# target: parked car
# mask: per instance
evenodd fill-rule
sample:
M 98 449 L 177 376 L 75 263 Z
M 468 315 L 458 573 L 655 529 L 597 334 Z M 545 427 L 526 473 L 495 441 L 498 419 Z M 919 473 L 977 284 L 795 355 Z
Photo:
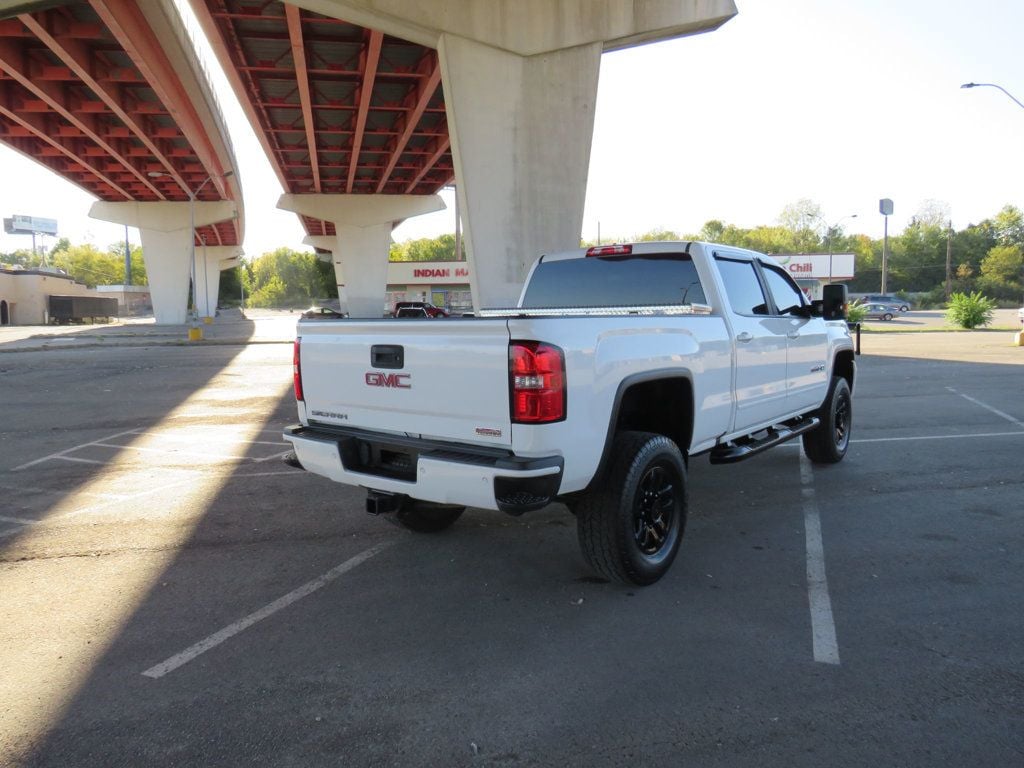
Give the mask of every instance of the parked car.
M 893 305 L 877 303 L 868 303 L 862 305 L 865 311 L 864 319 L 879 319 L 885 321 L 889 321 L 893 319 L 895 312 L 899 310 Z
M 895 295 L 875 294 L 863 296 L 863 301 L 866 302 L 890 305 L 902 312 L 906 312 L 910 309 L 911 303 L 907 300 Z
M 421 317 L 425 316 L 433 318 L 445 317 L 449 317 L 449 312 L 445 309 L 434 305 L 428 302 L 414 301 L 405 301 L 401 302 L 397 302 L 393 314 L 396 317 Z
M 334 319 L 343 318 L 348 315 L 337 311 L 330 307 L 318 306 L 312 306 L 301 314 L 301 319 Z
M 1018 310 L 1018 316 L 1021 323 L 1024 324 L 1024 307 L 1023 307 Z

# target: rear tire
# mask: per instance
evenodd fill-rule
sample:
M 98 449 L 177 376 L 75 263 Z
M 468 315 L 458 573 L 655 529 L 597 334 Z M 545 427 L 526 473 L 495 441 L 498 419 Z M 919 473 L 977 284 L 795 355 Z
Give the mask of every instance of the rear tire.
M 418 533 L 435 533 L 449 528 L 465 512 L 465 507 L 439 505 L 407 498 L 396 512 L 385 516 L 390 522 Z
M 682 454 L 674 442 L 666 436 L 642 432 L 622 432 L 614 438 L 611 463 L 606 474 L 576 503 L 578 538 L 584 558 L 594 571 L 614 582 L 648 585 L 658 581 L 669 569 L 677 553 L 684 533 L 687 513 L 686 470 Z
M 836 463 L 842 460 L 848 449 L 852 424 L 852 399 L 849 385 L 845 379 L 834 375 L 826 400 L 816 414 L 820 421 L 820 426 L 802 437 L 804 453 L 813 463 Z

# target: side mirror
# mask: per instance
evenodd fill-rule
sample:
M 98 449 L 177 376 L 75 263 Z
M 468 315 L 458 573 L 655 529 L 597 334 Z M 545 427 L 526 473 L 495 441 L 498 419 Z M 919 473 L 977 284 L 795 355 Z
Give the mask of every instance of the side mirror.
M 822 312 L 822 316 L 826 321 L 831 320 L 845 320 L 848 300 L 847 287 L 845 284 L 828 284 L 823 287 Z

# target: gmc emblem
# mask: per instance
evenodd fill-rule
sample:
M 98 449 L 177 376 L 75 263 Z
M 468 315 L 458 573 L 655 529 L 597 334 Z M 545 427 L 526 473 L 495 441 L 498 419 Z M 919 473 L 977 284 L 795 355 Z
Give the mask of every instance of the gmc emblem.
M 412 384 L 407 382 L 412 376 L 408 374 L 403 374 L 371 372 L 365 373 L 365 381 L 366 385 L 371 386 L 391 388 L 411 388 Z

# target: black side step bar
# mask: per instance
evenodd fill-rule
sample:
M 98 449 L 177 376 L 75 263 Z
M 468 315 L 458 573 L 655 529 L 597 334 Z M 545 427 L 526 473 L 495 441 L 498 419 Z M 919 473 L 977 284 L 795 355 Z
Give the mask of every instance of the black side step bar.
M 756 439 L 747 439 L 743 442 L 738 444 L 734 442 L 715 447 L 710 453 L 710 463 L 715 464 L 734 463 L 751 457 L 817 428 L 820 423 L 819 417 L 808 417 L 795 422 L 768 428 L 766 436 Z

